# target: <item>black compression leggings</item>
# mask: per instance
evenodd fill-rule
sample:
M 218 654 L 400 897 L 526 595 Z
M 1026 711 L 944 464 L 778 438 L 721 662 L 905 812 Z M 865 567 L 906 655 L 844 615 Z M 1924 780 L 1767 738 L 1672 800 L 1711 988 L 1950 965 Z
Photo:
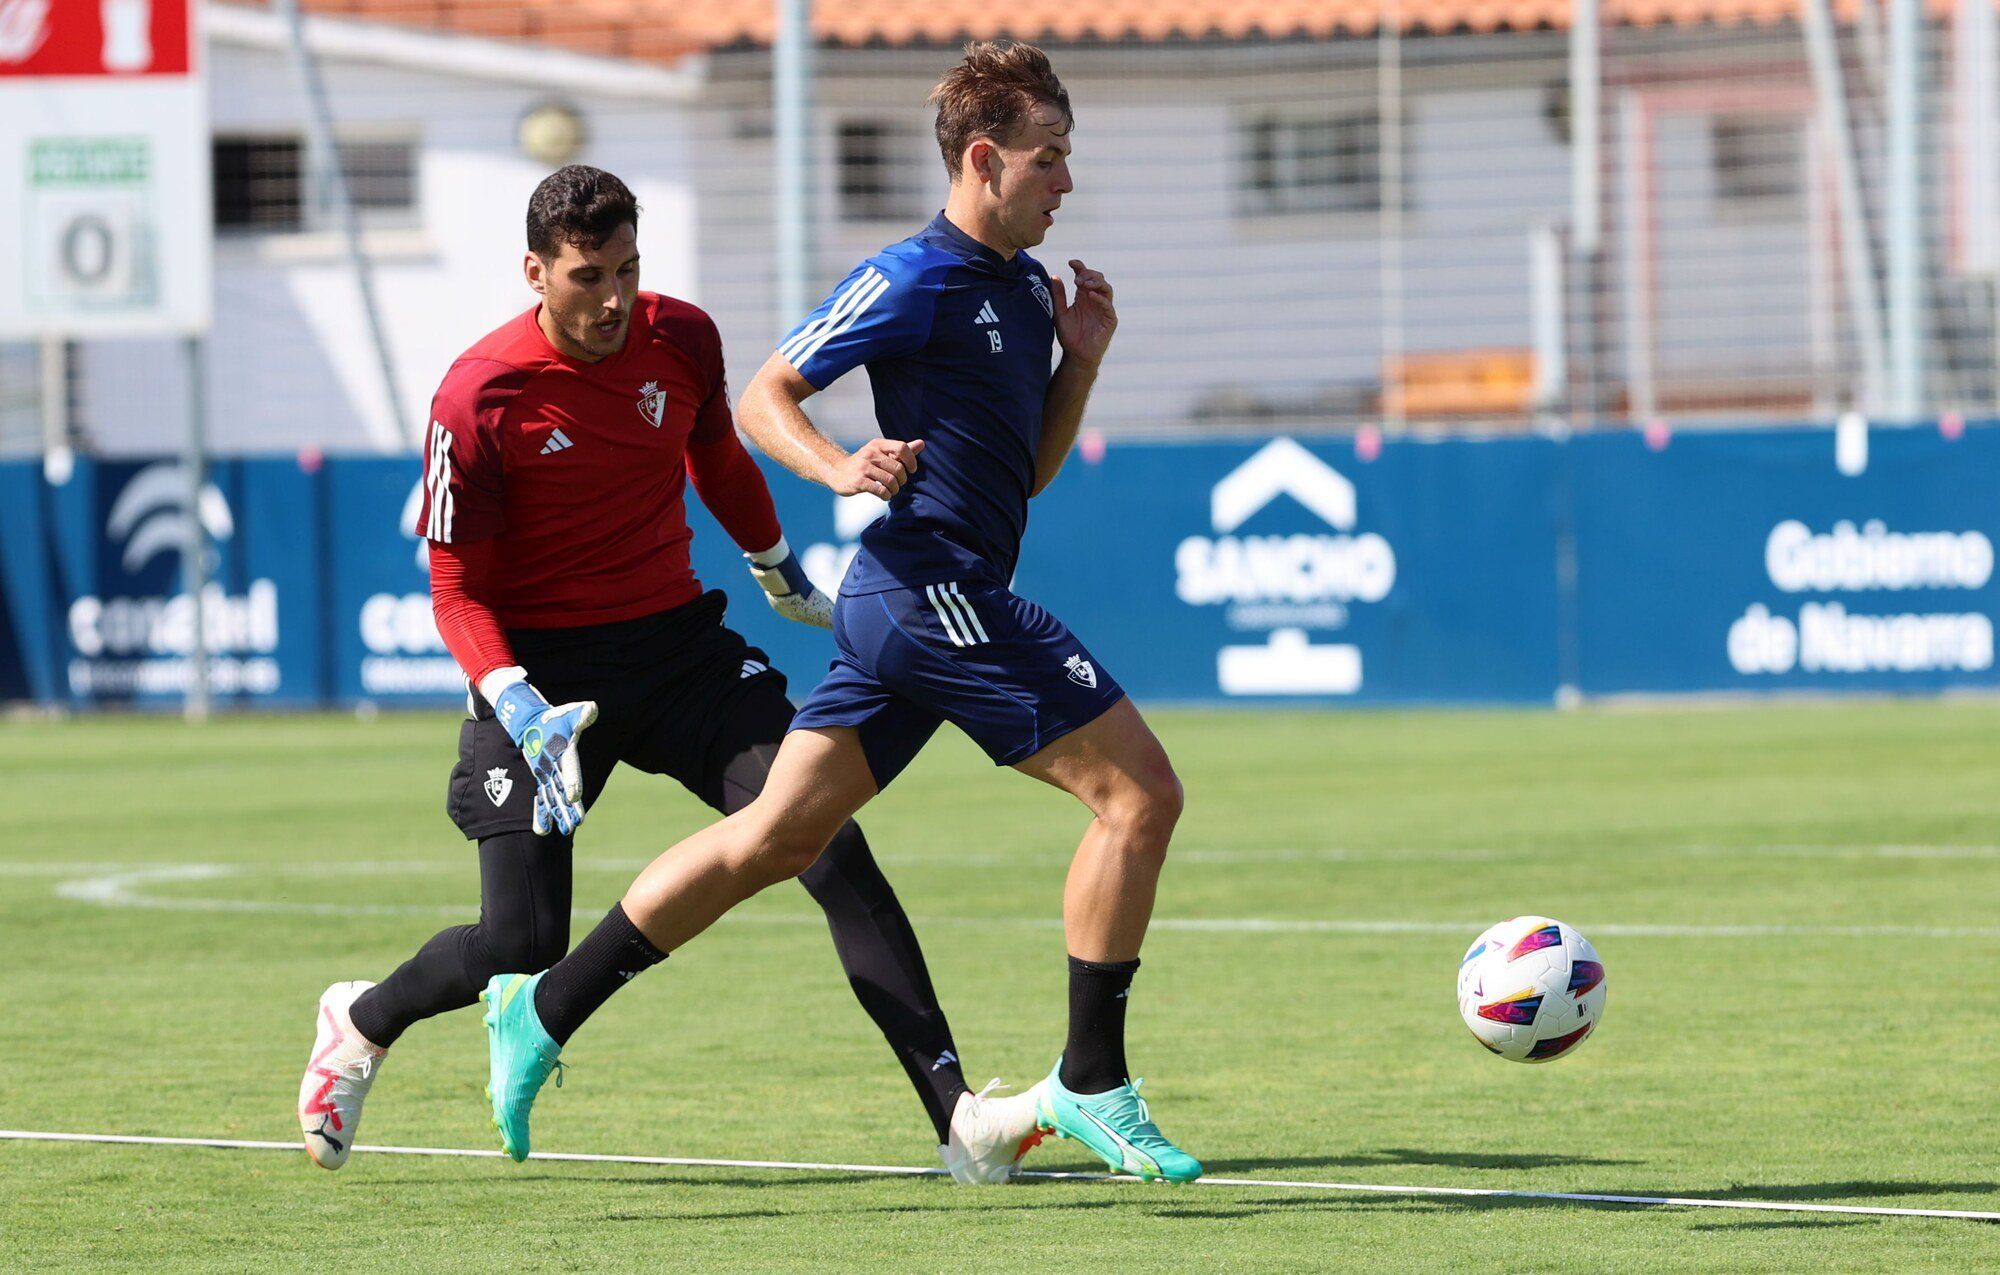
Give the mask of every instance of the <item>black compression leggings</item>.
M 369 1040 L 386 1048 L 415 1022 L 476 1003 L 478 994 L 496 974 L 544 971 L 568 951 L 572 896 L 571 839 L 518 830 L 480 839 L 481 920 L 441 931 L 351 1008 L 354 1025 Z M 907 915 L 878 865 L 859 826 L 849 820 L 799 881 L 825 913 L 839 958 L 855 995 L 897 1055 L 943 1142 L 958 1095 L 967 1091 L 950 1030 Z M 754 700 L 740 704 L 711 750 L 720 762 L 701 781 L 702 797 L 726 815 L 740 809 L 760 792 L 789 718 L 789 706 Z

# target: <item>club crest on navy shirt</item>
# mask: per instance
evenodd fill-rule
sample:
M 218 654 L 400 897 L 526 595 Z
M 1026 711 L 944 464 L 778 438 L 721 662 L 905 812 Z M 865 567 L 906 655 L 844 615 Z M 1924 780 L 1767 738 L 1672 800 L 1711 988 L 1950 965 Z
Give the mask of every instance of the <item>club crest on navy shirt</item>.
M 1053 300 L 1049 289 L 1039 277 L 1034 277 L 1031 283 L 1031 289 L 1035 297 L 1049 317 L 1053 319 Z

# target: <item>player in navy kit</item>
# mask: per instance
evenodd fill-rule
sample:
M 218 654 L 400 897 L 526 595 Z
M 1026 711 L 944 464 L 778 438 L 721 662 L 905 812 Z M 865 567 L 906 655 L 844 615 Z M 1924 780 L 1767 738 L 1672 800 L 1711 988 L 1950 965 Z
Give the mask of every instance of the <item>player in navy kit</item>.
M 569 945 L 572 835 L 618 765 L 672 777 L 723 814 L 747 805 L 762 785 L 793 714 L 781 673 L 723 622 L 724 594 L 704 590 L 690 568 L 684 501 L 690 484 L 747 557 L 773 608 L 793 620 L 826 627 L 831 609 L 785 544 L 762 472 L 738 441 L 728 404 L 720 339 L 710 317 L 689 303 L 638 289 L 637 202 L 615 176 L 579 164 L 551 174 L 528 204 L 526 278 L 540 300 L 455 360 L 434 400 L 417 532 L 429 543 L 433 601 L 441 635 L 467 675 L 469 705 L 447 798 L 450 817 L 480 846 L 481 920 L 444 930 L 380 983 L 338 982 L 320 998 L 316 1045 L 302 1080 L 298 1110 L 305 1147 L 319 1165 L 337 1169 L 350 1155 L 365 1100 L 387 1050 L 414 1022 L 470 1004 L 495 972 L 551 964 Z M 932 1119 L 948 1166 L 960 1182 L 1005 1180 L 1035 1127 L 1031 1100 L 970 1094 L 912 928 L 856 825 L 845 821 L 803 883 L 825 912 L 849 982 L 896 1052 Z
M 1069 99 L 1041 51 L 1026 45 L 975 44 L 934 90 L 939 144 L 953 183 L 945 210 L 919 233 L 869 258 L 776 350 L 744 394 L 738 414 L 755 443 L 786 467 L 843 495 L 867 492 L 890 500 L 888 514 L 865 532 L 833 611 L 838 659 L 794 720 L 763 793 L 744 809 L 682 842 L 649 866 L 599 928 L 605 939 L 657 961 L 757 890 L 810 868 L 833 831 L 898 775 L 945 720 L 971 736 L 994 760 L 1076 795 L 1094 814 L 1069 873 L 1063 902 L 1071 978 L 1068 1043 L 1049 1077 L 1033 1089 L 1040 1129 L 1080 1140 L 1118 1170 L 1181 1182 L 1199 1176 L 1202 1166 L 1159 1133 L 1130 1079 L 1124 1052 L 1125 1007 L 1168 842 L 1181 808 L 1181 788 L 1161 746 L 1113 677 L 1057 618 L 1009 589 L 1031 498 L 1052 482 L 1071 448 L 1117 320 L 1109 282 L 1073 259 L 1075 298 L 1023 250 L 1041 243 L 1070 184 Z M 509 1151 L 525 1155 L 531 1102 L 574 1029 L 623 982 L 622 972 L 593 967 L 578 951 L 540 976 L 497 977 L 488 988 L 493 1112 Z M 867 367 L 882 435 L 851 454 L 818 432 L 799 406 L 808 397 L 855 367 Z

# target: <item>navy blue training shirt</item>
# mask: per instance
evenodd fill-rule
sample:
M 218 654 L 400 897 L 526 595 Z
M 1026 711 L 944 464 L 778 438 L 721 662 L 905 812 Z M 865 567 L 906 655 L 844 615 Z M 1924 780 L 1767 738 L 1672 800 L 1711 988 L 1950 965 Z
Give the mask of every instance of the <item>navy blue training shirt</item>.
M 882 436 L 925 443 L 914 476 L 891 501 L 888 514 L 865 531 L 840 591 L 851 595 L 983 577 L 1005 587 L 1012 578 L 1026 522 L 1047 390 L 1052 376 L 1053 302 L 1046 270 L 1024 252 L 1008 260 L 953 226 L 941 212 L 925 229 L 864 261 L 778 348 L 815 389 L 824 389 L 856 366 L 867 365 Z

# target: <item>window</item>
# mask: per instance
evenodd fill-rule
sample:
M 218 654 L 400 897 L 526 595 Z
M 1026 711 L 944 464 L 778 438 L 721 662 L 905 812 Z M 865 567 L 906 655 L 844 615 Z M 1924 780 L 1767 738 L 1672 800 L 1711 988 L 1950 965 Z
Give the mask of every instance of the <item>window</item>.
M 316 191 L 306 142 L 297 135 L 215 137 L 212 146 L 215 218 L 218 231 L 282 233 L 324 229 L 331 215 L 331 192 Z M 416 209 L 416 144 L 409 139 L 343 139 L 336 144 L 351 201 L 366 223 L 410 221 Z
M 1803 135 L 1799 120 L 1791 115 L 1720 115 L 1711 120 L 1712 157 L 1718 200 L 1725 205 L 1752 207 L 1783 203 L 1797 198 L 1803 190 Z
M 303 227 L 302 144 L 295 138 L 216 138 L 212 146 L 215 220 L 218 230 L 296 231 Z
M 885 120 L 846 120 L 838 126 L 837 145 L 840 218 L 846 221 L 907 220 L 925 212 L 920 162 L 927 137 L 915 129 Z
M 1248 119 L 1240 127 L 1241 160 L 1238 188 L 1243 211 L 1256 215 L 1379 210 L 1382 200 L 1379 117 L 1373 109 L 1330 115 L 1259 114 Z
M 337 143 L 342 169 L 351 199 L 358 210 L 413 210 L 416 205 L 416 160 L 414 143 L 408 140 L 350 140 Z

